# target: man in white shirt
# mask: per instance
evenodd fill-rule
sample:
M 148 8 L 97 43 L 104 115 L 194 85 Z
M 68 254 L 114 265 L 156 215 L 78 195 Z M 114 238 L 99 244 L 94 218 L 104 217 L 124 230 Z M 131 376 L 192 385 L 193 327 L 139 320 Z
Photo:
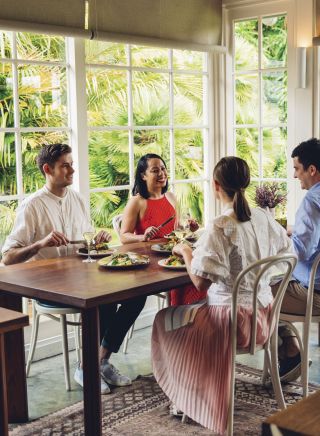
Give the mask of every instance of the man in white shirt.
M 79 246 L 69 244 L 69 241 L 82 239 L 82 233 L 90 227 L 90 220 L 82 196 L 68 187 L 72 185 L 74 171 L 73 167 L 72 150 L 68 145 L 62 144 L 44 145 L 39 154 L 37 162 L 40 170 L 46 179 L 45 186 L 25 199 L 17 210 L 17 214 L 13 230 L 6 240 L 2 250 L 3 255 L 2 262 L 6 265 L 32 260 L 51 258 L 73 254 Z M 120 306 L 116 304 L 100 305 L 100 331 L 103 337 L 99 352 L 101 364 L 101 394 L 110 393 L 109 384 L 119 386 L 131 384 L 131 380 L 119 372 L 109 361 L 112 352 L 117 352 L 127 332 L 143 308 L 147 297 L 141 297 L 122 302 Z M 102 230 L 95 237 L 96 243 L 108 241 L 112 238 L 109 233 Z M 83 372 L 80 364 L 75 373 L 75 380 L 83 387 Z

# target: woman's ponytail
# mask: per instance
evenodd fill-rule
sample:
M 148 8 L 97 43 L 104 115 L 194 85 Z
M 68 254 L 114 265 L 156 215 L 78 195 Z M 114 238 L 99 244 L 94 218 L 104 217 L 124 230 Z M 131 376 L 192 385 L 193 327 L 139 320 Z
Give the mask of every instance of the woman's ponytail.
M 251 213 L 246 197 L 245 199 L 244 190 L 240 190 L 235 192 L 235 194 L 233 198 L 233 208 L 238 220 L 241 222 L 245 222 L 250 220 L 251 214 Z

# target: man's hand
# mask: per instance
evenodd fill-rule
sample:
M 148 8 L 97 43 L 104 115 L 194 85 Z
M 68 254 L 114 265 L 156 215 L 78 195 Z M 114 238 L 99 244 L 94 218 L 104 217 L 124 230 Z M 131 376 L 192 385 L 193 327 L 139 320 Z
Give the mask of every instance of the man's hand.
M 63 245 L 67 245 L 69 241 L 65 235 L 64 234 L 54 230 L 51 232 L 44 238 L 38 242 L 39 249 L 47 247 L 51 247 L 56 246 L 54 247 L 59 247 Z
M 99 244 L 105 242 L 109 242 L 111 240 L 112 236 L 107 231 L 103 230 L 102 230 L 94 237 L 95 243 L 95 244 Z

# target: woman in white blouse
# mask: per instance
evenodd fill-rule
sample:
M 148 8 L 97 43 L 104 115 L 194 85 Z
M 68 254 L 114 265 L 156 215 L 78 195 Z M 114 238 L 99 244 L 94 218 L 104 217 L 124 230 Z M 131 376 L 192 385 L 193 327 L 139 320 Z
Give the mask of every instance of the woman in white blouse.
M 167 308 L 158 313 L 153 326 L 152 343 L 152 355 L 154 374 L 160 386 L 178 409 L 200 424 L 218 433 L 222 433 L 226 430 L 231 357 L 229 334 L 232 286 L 236 277 L 247 265 L 264 257 L 292 251 L 291 243 L 284 230 L 273 218 L 270 214 L 262 209 L 250 209 L 244 193 L 250 182 L 250 173 L 246 161 L 236 157 L 227 157 L 220 160 L 214 169 L 213 182 L 215 197 L 221 202 L 222 214 L 213 220 L 197 243 L 194 252 L 187 244 L 178 244 L 174 249 L 174 253 L 183 257 L 192 282 L 200 290 L 207 290 L 207 300 L 205 304 Z M 238 346 L 247 347 L 250 339 L 250 326 L 252 294 L 254 275 L 248 277 L 240 290 L 238 304 Z M 257 343 L 264 344 L 268 334 L 268 320 L 273 299 L 267 276 L 258 294 L 259 310 L 257 333 Z

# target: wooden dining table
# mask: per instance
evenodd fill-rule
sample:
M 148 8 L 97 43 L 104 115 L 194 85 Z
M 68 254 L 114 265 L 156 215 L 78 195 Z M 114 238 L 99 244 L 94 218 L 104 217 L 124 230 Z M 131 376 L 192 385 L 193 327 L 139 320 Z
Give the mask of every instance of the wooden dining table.
M 102 434 L 101 419 L 100 379 L 98 351 L 99 347 L 99 313 L 98 308 L 100 304 L 119 302 L 139 296 L 155 294 L 172 288 L 190 283 L 190 278 L 185 270 L 166 269 L 158 264 L 158 260 L 164 257 L 150 250 L 150 246 L 156 242 L 143 242 L 117 247 L 118 252 L 134 252 L 150 256 L 150 265 L 134 268 L 112 269 L 99 267 L 98 263 L 83 263 L 81 256 L 72 256 L 27 262 L 0 268 L 0 306 L 22 312 L 22 297 L 45 300 L 56 303 L 69 305 L 81 309 L 82 317 L 82 326 L 84 385 L 83 391 L 84 403 L 84 427 L 86 436 L 98 436 Z M 7 386 L 9 422 L 15 423 L 28 421 L 28 408 L 23 335 L 22 331 L 16 331 L 5 334 L 5 349 L 8 385 Z

